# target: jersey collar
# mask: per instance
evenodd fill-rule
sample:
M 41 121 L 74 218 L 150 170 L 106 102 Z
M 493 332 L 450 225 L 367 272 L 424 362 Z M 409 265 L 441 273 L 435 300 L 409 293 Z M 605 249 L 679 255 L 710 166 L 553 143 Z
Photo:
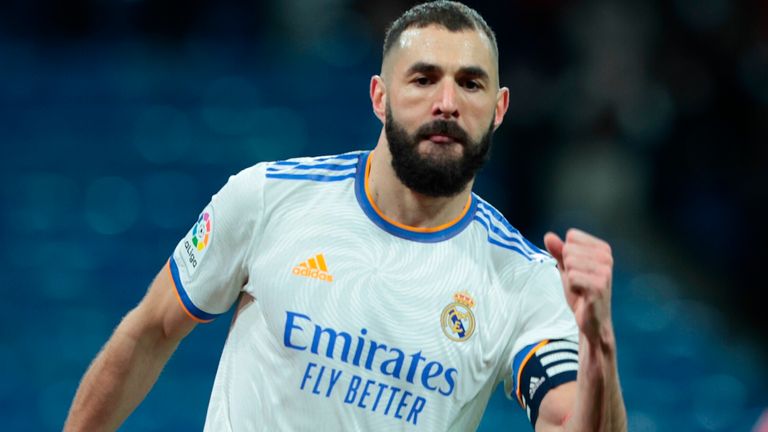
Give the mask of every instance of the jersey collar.
M 368 187 L 368 182 L 372 157 L 372 152 L 368 151 L 361 154 L 358 163 L 355 180 L 355 194 L 358 202 L 365 214 L 372 222 L 385 231 L 398 237 L 419 242 L 432 243 L 447 240 L 457 235 L 472 222 L 476 209 L 477 201 L 473 193 L 471 193 L 461 214 L 455 219 L 445 224 L 433 228 L 414 227 L 403 224 L 393 220 L 384 215 L 376 205 L 371 196 Z

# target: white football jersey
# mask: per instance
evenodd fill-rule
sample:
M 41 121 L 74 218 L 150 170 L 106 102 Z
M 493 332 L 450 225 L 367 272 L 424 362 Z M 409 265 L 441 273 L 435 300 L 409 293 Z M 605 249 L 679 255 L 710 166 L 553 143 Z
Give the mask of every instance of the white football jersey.
M 434 229 L 408 227 L 386 218 L 377 208 L 366 188 L 372 153 L 367 151 L 331 156 L 260 163 L 231 177 L 200 215 L 192 230 L 180 241 L 168 264 L 181 305 L 192 318 L 206 322 L 226 312 L 244 292 L 253 298 L 240 306 L 225 344 L 210 399 L 205 431 L 297 430 L 476 430 L 492 390 L 503 381 L 507 395 L 522 404 L 534 423 L 537 406 L 547 389 L 576 378 L 577 326 L 565 298 L 554 260 L 522 237 L 497 210 L 473 193 L 458 219 Z

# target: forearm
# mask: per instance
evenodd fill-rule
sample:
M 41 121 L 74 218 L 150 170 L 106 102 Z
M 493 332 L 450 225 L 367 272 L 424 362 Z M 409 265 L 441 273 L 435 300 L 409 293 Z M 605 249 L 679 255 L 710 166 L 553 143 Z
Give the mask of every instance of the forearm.
M 134 310 L 123 321 L 87 371 L 77 391 L 64 428 L 67 431 L 92 431 L 115 430 L 144 398 L 157 379 L 164 365 L 178 344 L 178 341 L 168 341 L 160 331 L 141 332 L 136 330 L 141 326 L 139 314 Z
M 600 341 L 591 342 L 582 334 L 580 338 L 579 349 L 579 359 L 580 363 L 577 381 L 577 392 L 575 406 L 565 426 L 565 431 L 580 432 L 586 431 L 607 432 L 621 432 L 627 430 L 626 412 L 620 387 L 617 367 L 615 338 L 612 331 L 604 331 Z

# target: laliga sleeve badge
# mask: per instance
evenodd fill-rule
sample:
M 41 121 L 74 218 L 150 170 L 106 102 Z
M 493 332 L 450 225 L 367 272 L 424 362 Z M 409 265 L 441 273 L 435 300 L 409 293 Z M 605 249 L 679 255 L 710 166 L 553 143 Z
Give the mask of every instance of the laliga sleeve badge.
M 184 247 L 186 255 L 185 265 L 190 276 L 194 274 L 208 250 L 211 241 L 213 228 L 213 210 L 210 205 L 203 210 L 197 221 L 184 240 Z
M 453 295 L 454 301 L 445 307 L 441 315 L 441 324 L 444 334 L 450 339 L 459 342 L 463 342 L 470 338 L 474 331 L 475 327 L 475 318 L 471 309 L 474 307 L 475 303 L 471 296 L 466 292 L 458 292 Z

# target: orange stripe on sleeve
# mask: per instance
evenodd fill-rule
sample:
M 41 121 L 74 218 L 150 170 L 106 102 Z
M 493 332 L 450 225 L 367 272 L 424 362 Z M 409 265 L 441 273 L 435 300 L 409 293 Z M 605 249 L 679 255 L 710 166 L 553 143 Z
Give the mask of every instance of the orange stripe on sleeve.
M 199 323 L 208 323 L 214 320 L 203 320 L 195 316 L 187 309 L 182 300 L 180 296 L 174 279 L 170 269 L 170 258 L 165 267 L 168 271 L 168 276 L 171 282 L 173 288 L 173 292 L 179 304 L 184 312 L 193 320 Z
M 517 372 L 516 395 L 521 406 L 525 407 L 525 405 L 521 395 L 520 384 L 523 369 L 524 369 L 529 359 L 534 355 L 536 351 L 549 342 L 549 340 L 544 340 L 535 346 L 526 356 L 522 362 Z

